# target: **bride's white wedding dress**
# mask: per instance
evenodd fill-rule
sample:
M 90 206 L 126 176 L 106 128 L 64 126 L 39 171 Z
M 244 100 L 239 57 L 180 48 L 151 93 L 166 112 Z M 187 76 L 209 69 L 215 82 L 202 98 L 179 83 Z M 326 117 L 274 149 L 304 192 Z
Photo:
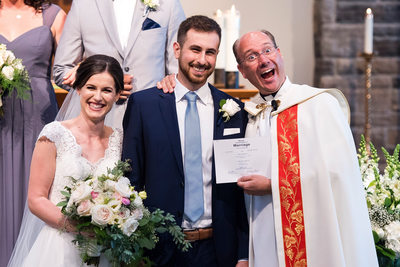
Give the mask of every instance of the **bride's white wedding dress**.
M 63 126 L 60 122 L 55 121 L 45 126 L 40 134 L 38 138 L 45 137 L 54 143 L 57 149 L 55 177 L 50 192 L 49 197 L 50 201 L 56 204 L 63 200 L 63 196 L 60 192 L 67 186 L 71 186 L 71 181 L 70 176 L 76 179 L 81 179 L 86 177 L 90 174 L 95 176 L 103 174 L 107 172 L 107 168 L 113 168 L 116 162 L 120 159 L 122 142 L 122 131 L 119 129 L 113 129 L 114 131 L 109 138 L 108 146 L 103 157 L 97 163 L 92 163 L 82 156 L 82 150 L 71 131 Z M 31 238 L 33 233 L 38 230 L 34 223 L 24 220 L 19 237 L 12 256 L 8 266 L 39 266 L 66 267 L 83 266 L 78 250 L 72 242 L 74 235 L 60 231 L 45 224 L 43 226 L 38 234 L 36 239 Z M 30 239 L 33 245 L 29 247 L 24 237 Z M 27 212 L 26 216 L 34 216 Z M 100 266 L 106 263 L 102 260 Z

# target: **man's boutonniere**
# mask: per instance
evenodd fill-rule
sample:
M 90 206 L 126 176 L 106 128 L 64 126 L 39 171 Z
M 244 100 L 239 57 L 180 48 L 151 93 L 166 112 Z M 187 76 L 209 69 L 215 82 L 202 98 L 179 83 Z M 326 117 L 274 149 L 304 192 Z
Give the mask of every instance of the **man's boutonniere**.
M 155 11 L 159 6 L 159 0 L 141 0 L 144 5 L 145 5 L 145 9 L 144 12 L 143 17 L 149 15 L 147 14 L 151 11 Z
M 222 111 L 222 117 L 225 118 L 224 121 L 225 122 L 229 121 L 231 117 L 240 111 L 240 106 L 232 99 L 222 99 L 219 104 L 220 106 L 219 112 L 221 113 Z

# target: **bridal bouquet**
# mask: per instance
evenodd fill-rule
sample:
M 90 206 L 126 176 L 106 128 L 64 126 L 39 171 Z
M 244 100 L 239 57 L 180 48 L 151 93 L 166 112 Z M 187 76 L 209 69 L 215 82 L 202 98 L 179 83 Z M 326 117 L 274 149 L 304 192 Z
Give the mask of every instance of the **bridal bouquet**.
M 375 147 L 370 142 L 370 153 L 368 153 L 364 137 L 362 135 L 358 157 L 364 186 L 366 193 L 367 203 L 379 262 L 379 266 L 400 266 L 400 173 L 400 164 L 399 159 L 400 145 L 397 145 L 392 155 L 389 154 L 386 149 L 382 148 L 387 164 L 382 175 L 378 168 L 379 159 Z
M 191 245 L 184 239 L 184 235 L 181 229 L 175 222 L 173 216 L 158 209 L 151 212 L 144 206 L 142 200 L 146 198 L 146 191 L 137 192 L 130 184 L 130 180 L 122 175 L 130 169 L 129 163 L 119 161 L 113 169 L 98 177 L 89 176 L 82 180 L 73 179 L 73 186 L 67 187 L 61 193 L 65 196 L 65 200 L 57 204 L 62 208 L 62 213 L 71 219 L 77 222 L 77 228 L 79 232 L 73 242 L 77 245 L 84 263 L 98 265 L 101 253 L 105 256 L 113 266 L 145 266 L 151 265 L 150 260 L 143 256 L 145 249 L 150 250 L 154 248 L 158 240 L 157 234 L 167 232 L 172 235 L 174 242 L 185 252 Z
M 11 94 L 15 88 L 17 93 L 17 97 L 23 99 L 27 99 L 29 95 L 26 92 L 30 90 L 29 83 L 29 77 L 27 72 L 22 64 L 22 60 L 16 58 L 12 51 L 6 49 L 6 45 L 0 43 L 0 115 L 3 115 L 2 104 L 2 97 Z

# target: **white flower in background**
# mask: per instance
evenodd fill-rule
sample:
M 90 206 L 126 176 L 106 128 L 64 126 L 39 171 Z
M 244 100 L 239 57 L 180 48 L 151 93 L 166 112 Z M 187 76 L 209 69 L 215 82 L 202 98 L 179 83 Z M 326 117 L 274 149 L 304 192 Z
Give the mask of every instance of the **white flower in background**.
M 121 196 L 129 198 L 133 192 L 132 188 L 130 184 L 130 180 L 128 178 L 124 177 L 120 177 L 115 186 L 115 189 Z
M 4 66 L 1 71 L 5 78 L 9 80 L 13 80 L 14 74 L 14 68 L 11 66 Z
M 131 217 L 129 218 L 128 218 L 122 226 L 121 229 L 124 234 L 128 236 L 131 236 L 136 230 L 139 225 L 139 222 L 133 218 Z
M 105 189 L 108 190 L 114 190 L 115 188 L 116 182 L 111 180 L 106 180 L 104 184 L 105 185 Z
M 400 252 L 400 222 L 398 221 L 394 221 L 384 227 L 384 228 L 386 232 L 386 241 L 388 248 L 389 248 L 396 252 L 397 256 Z
M 114 216 L 112 209 L 107 205 L 96 205 L 92 207 L 91 212 L 92 218 L 92 222 L 101 226 L 103 225 L 107 225 L 113 218 L 113 214 Z

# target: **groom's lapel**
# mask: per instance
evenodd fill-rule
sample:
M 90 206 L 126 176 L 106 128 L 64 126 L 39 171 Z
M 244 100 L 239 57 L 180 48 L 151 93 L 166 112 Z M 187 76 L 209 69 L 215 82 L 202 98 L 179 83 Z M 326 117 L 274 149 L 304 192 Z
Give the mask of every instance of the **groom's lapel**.
M 219 105 L 220 101 L 224 98 L 224 95 L 216 88 L 210 84 L 209 85 L 213 99 L 214 107 L 214 134 L 213 136 L 214 140 L 221 139 L 222 135 L 223 137 L 224 125 L 222 115 L 219 111 L 220 107 Z
M 170 142 L 171 148 L 173 152 L 176 162 L 181 173 L 183 178 L 184 173 L 183 170 L 183 165 L 181 145 L 179 129 L 179 124 L 178 124 L 176 107 L 175 98 L 175 94 L 164 94 L 161 90 L 159 94 L 160 98 L 159 106 L 167 132 L 166 133 Z M 159 134 L 164 134 L 163 132 Z
M 125 56 L 124 55 L 120 41 L 119 34 L 118 36 L 118 31 L 113 5 L 111 0 L 110 1 L 106 0 L 95 0 L 98 9 L 104 25 L 109 36 L 114 45 L 121 57 Z M 99 40 L 100 42 L 103 40 Z

